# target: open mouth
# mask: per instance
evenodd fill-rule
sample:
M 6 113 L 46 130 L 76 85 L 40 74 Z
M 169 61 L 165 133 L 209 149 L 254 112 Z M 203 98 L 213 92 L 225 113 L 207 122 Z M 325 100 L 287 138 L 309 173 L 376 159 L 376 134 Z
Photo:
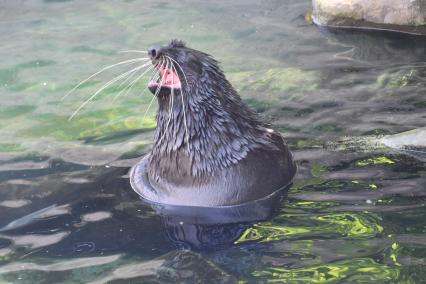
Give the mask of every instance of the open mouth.
M 164 68 L 163 66 L 156 67 L 159 71 L 159 75 L 157 79 L 155 79 L 151 80 L 148 84 L 148 88 L 151 90 L 155 90 L 156 91 L 160 86 L 161 90 L 162 88 L 166 88 L 172 90 L 177 90 L 181 88 L 181 82 L 178 75 L 171 69 Z

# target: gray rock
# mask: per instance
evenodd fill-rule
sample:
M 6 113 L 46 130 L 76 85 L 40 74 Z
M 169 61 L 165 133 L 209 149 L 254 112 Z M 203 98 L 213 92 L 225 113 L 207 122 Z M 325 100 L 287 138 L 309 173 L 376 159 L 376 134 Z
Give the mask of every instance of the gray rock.
M 381 139 L 381 143 L 395 150 L 399 151 L 423 161 L 426 161 L 426 126 L 425 128 L 421 128 L 393 135 L 386 136 Z
M 334 0 L 312 0 L 313 7 L 312 18 L 315 24 L 322 26 L 361 28 L 387 30 L 426 35 L 426 0 Z

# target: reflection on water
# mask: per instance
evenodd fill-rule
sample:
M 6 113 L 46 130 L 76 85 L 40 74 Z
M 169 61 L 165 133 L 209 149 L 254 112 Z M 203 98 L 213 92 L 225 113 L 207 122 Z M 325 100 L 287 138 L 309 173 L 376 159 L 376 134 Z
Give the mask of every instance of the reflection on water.
M 325 283 L 420 283 L 425 280 L 426 224 L 426 166 L 423 158 L 415 154 L 409 156 L 376 146 L 377 137 L 423 127 L 426 121 L 425 38 L 373 32 L 321 30 L 305 22 L 304 15 L 310 6 L 310 1 L 219 1 L 211 2 L 191 0 L 178 2 L 134 1 L 30 1 L 23 3 L 12 1 L 1 3 L 0 37 L 2 41 L 0 75 L 0 217 L 0 283 L 233 283 L 238 282 Z M 254 206 L 250 212 L 260 218 L 240 220 L 238 211 L 228 215 L 223 212 L 171 211 L 142 203 L 129 185 L 128 170 L 149 149 L 153 134 L 155 109 L 151 108 L 145 121 L 141 117 L 152 97 L 144 91 L 147 78 L 134 85 L 133 90 L 116 101 L 111 100 L 126 86 L 109 88 L 73 120 L 68 121 L 69 115 L 103 83 L 127 70 L 117 69 L 89 81 L 65 100 L 60 100 L 78 81 L 105 66 L 131 57 L 117 51 L 128 49 L 144 49 L 176 37 L 188 41 L 189 46 L 211 53 L 222 62 L 227 75 L 246 101 L 283 133 L 295 155 L 299 168 L 298 175 L 286 198 L 266 214 Z
M 162 217 L 163 225 L 170 240 L 179 248 L 183 248 L 199 250 L 219 250 L 233 245 L 240 237 L 246 231 L 257 222 L 265 221 L 271 219 L 277 212 L 282 204 L 283 200 L 286 196 L 288 188 L 284 188 L 262 199 L 239 205 L 234 206 L 214 207 L 191 207 L 156 204 L 157 203 L 150 204 L 156 213 Z

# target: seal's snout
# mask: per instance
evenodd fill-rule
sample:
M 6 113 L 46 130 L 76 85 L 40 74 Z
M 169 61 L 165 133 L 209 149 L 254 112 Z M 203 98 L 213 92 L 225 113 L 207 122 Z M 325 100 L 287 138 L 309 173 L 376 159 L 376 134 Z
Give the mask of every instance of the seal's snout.
M 148 87 L 151 92 L 156 95 L 160 95 L 175 94 L 171 91 L 180 90 L 181 86 L 181 82 L 174 63 L 177 61 L 167 54 L 167 48 L 154 46 L 148 49 L 147 53 L 153 64 L 155 69 L 158 71 L 158 76 L 154 76 L 152 80 L 148 83 Z
M 160 54 L 160 47 L 157 47 L 155 46 L 148 49 L 148 55 L 151 59 L 152 60 L 157 60 L 155 59 L 159 58 Z

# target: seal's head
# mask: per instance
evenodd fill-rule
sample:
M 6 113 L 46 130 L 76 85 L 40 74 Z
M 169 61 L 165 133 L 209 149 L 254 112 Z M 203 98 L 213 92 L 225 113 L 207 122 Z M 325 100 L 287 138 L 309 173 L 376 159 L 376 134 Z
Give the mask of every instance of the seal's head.
M 222 83 L 226 80 L 222 72 L 218 66 L 218 62 L 209 55 L 203 52 L 187 47 L 183 41 L 174 39 L 168 46 L 156 47 L 151 47 L 148 51 L 148 55 L 156 69 L 159 71 L 159 76 L 153 80 L 150 81 L 148 87 L 153 94 L 160 95 L 167 95 L 173 92 L 179 93 L 182 91 L 190 95 L 196 93 L 200 85 L 207 83 Z
M 156 95 L 169 95 L 173 92 L 180 92 L 182 85 L 178 72 L 182 73 L 181 67 L 185 61 L 181 59 L 182 55 L 186 54 L 185 50 L 187 49 L 182 41 L 172 40 L 169 46 L 161 47 L 151 47 L 148 51 L 148 55 L 156 69 L 159 71 L 159 76 L 149 82 L 148 86 L 151 92 Z

